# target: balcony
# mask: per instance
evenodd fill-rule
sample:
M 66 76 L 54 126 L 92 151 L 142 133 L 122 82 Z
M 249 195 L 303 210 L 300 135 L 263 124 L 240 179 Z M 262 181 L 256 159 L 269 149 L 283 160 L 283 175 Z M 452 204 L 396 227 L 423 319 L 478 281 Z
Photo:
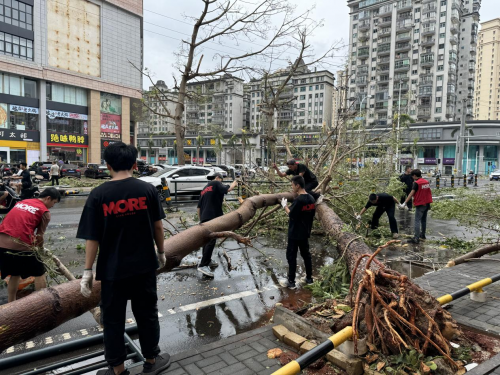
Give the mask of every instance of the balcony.
M 358 41 L 363 42 L 369 41 L 368 40 L 370 36 L 368 33 L 363 33 L 359 35 L 358 36 Z
M 380 19 L 378 25 L 376 26 L 380 27 L 384 27 L 391 26 L 392 24 L 392 18 L 390 17 L 385 17 L 387 18 Z
M 431 97 L 433 92 L 432 89 L 433 88 L 425 87 L 421 87 L 420 91 L 419 89 L 418 97 L 423 98 Z
M 449 118 L 454 118 L 455 116 L 455 108 L 451 106 L 450 106 L 446 108 L 446 117 Z
M 362 48 L 364 49 L 359 49 L 357 55 L 358 58 L 365 58 L 369 57 L 369 49 L 367 48 Z
M 474 94 L 474 91 L 472 90 L 468 90 L 467 97 L 470 99 L 472 99 Z
M 378 85 L 379 84 L 384 83 L 388 83 L 390 81 L 390 77 L 388 76 L 379 76 L 377 80 Z
M 430 108 L 419 108 L 417 112 L 417 118 L 420 119 L 429 119 L 431 116 L 431 112 Z
M 436 4 L 430 4 L 423 6 L 421 9 L 421 13 L 425 13 L 438 11 L 437 10 Z
M 469 78 L 467 86 L 468 89 L 474 89 L 475 82 L 474 80 L 470 80 Z
M 410 64 L 409 59 L 401 61 L 396 61 L 394 70 L 396 71 L 394 72 L 408 71 L 410 68 Z
M 458 43 L 458 38 L 455 36 L 450 36 L 450 43 L 453 45 L 457 45 Z
M 192 113 L 187 113 L 186 116 L 187 120 L 194 120 L 199 118 L 199 116 L 197 112 L 196 113 L 194 112 L 190 112 Z
M 432 38 L 427 38 L 421 41 L 421 46 L 424 47 L 434 46 L 436 42 L 436 39 Z
M 455 63 L 457 62 L 457 58 L 458 58 L 456 54 L 452 53 L 450 53 L 449 56 L 449 63 L 452 64 L 450 63 Z
M 391 61 L 390 56 L 387 56 L 383 57 L 379 57 L 378 61 L 378 65 L 379 64 L 389 63 Z
M 396 52 L 402 52 L 411 50 L 412 47 L 410 43 L 406 42 L 407 43 L 403 42 L 404 43 L 397 43 L 395 49 Z
M 186 112 L 198 112 L 198 105 L 187 105 L 186 108 Z
M 388 65 L 381 65 L 377 68 L 377 72 L 389 72 L 390 68 L 391 67 L 387 64 Z
M 421 18 L 421 22 L 424 23 L 428 23 L 437 21 L 436 20 L 436 15 L 434 14 L 428 14 Z
M 368 70 L 367 68 L 361 68 L 363 69 L 359 69 L 356 71 L 356 75 L 359 76 L 367 76 L 369 71 Z
M 449 84 L 447 87 L 447 90 L 448 94 L 455 94 L 456 90 L 456 86 L 454 85 Z
M 377 34 L 379 38 L 380 37 L 387 36 L 391 35 L 392 31 L 391 28 L 385 28 L 380 30 L 379 30 Z
M 459 10 L 453 9 L 451 15 L 451 19 L 453 23 L 457 23 L 460 22 L 460 15 L 458 11 Z
M 475 62 L 473 63 L 470 62 L 468 65 L 468 68 L 470 73 L 475 72 L 476 67 L 476 63 Z
M 413 38 L 412 37 L 411 33 L 407 32 L 400 34 L 397 35 L 396 39 L 398 42 L 409 41 Z
M 412 19 L 406 19 L 408 20 L 404 20 L 398 21 L 396 27 L 397 31 L 408 31 L 412 29 L 414 25 Z
M 388 110 L 388 103 L 386 102 L 381 104 L 385 104 L 383 105 L 377 106 L 376 104 L 375 109 L 375 110 L 377 113 L 382 112 L 387 112 Z
M 383 46 L 378 48 L 377 51 L 378 56 L 386 55 L 390 54 L 391 51 L 390 44 L 386 46 L 385 45 Z
M 400 92 L 408 91 L 410 87 L 409 86 L 408 84 L 402 84 L 400 88 L 400 85 L 395 83 L 393 91 L 395 93 L 399 93 L 400 89 L 402 91 Z
M 406 73 L 397 73 L 399 74 L 395 74 L 394 78 L 395 82 L 402 81 L 408 81 L 409 79 L 408 74 Z
M 470 47 L 470 54 L 473 56 L 475 56 L 477 51 L 477 47 Z
M 436 29 L 433 25 L 432 27 L 423 28 L 421 31 L 421 35 L 424 36 L 430 35 L 434 35 L 436 31 Z
M 452 24 L 450 28 L 451 33 L 455 35 L 456 34 L 458 34 L 459 30 L 459 29 L 456 25 Z
M 477 44 L 477 36 L 473 36 L 471 39 L 471 45 L 475 47 Z
M 397 13 L 402 12 L 410 10 L 412 10 L 413 6 L 412 1 L 408 0 L 404 0 L 400 2 L 399 2 L 397 6 Z
M 360 30 L 361 31 L 370 29 L 371 25 L 371 24 L 370 20 L 365 20 L 358 23 L 358 30 Z
M 366 86 L 366 85 L 368 81 L 366 78 L 367 77 L 361 77 L 357 79 L 356 80 L 356 85 L 359 86 Z
M 392 14 L 393 10 L 393 6 L 391 3 L 390 5 L 386 5 L 379 8 L 379 16 L 382 16 Z
M 421 55 L 420 64 L 423 67 L 430 67 L 434 65 L 434 54 L 424 54 L 426 55 Z

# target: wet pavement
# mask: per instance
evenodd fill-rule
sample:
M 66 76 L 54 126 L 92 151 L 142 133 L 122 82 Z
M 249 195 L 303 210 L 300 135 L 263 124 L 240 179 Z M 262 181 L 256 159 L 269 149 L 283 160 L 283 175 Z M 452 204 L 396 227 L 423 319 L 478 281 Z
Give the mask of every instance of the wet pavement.
M 158 279 L 158 289 L 161 336 L 160 348 L 171 353 L 179 353 L 263 326 L 268 323 L 277 302 L 282 303 L 287 307 L 298 307 L 312 300 L 309 291 L 301 288 L 296 291 L 290 291 L 279 286 L 279 280 L 285 276 L 287 265 L 285 254 L 286 238 L 279 236 L 274 238 L 258 238 L 254 243 L 255 248 L 245 248 L 232 240 L 225 241 L 224 246 L 237 270 L 229 272 L 219 250 L 215 258 L 221 265 L 215 271 L 215 279 L 207 279 L 194 269 L 186 269 L 160 275 Z M 75 274 L 82 274 L 84 259 L 84 241 L 75 239 L 76 230 L 86 197 L 68 197 L 52 210 L 52 219 L 47 232 L 46 243 Z M 26 343 L 12 347 L 0 355 L 0 359 L 21 353 L 97 334 L 99 330 L 91 315 L 87 313 L 45 334 L 41 335 Z M 406 247 L 399 246 L 386 250 L 382 256 L 386 260 L 397 260 L 391 266 L 416 277 L 428 271 L 429 264 L 422 268 L 405 262 L 400 262 L 401 258 L 440 263 L 450 258 L 449 250 L 432 248 L 428 246 Z M 317 270 L 323 265 L 333 261 L 337 251 L 322 237 L 314 236 L 311 241 L 311 251 L 313 255 L 313 269 Z M 464 238 L 473 238 L 478 235 L 447 221 L 434 220 L 430 217 L 428 238 L 438 238 L 442 234 L 458 236 Z M 412 234 L 414 213 L 398 212 L 397 216 L 401 233 Z M 194 215 L 196 208 L 195 204 L 187 204 L 179 207 L 182 212 Z M 196 263 L 202 254 L 198 251 L 185 258 L 184 263 Z M 18 371 L 39 366 L 45 362 L 41 361 L 29 364 L 8 373 L 14 374 Z M 178 218 L 181 213 L 168 215 L 169 220 L 176 226 L 181 227 Z M 127 310 L 127 325 L 135 323 L 129 306 Z M 6 302 L 6 288 L 0 290 L 0 304 Z M 303 273 L 302 258 L 298 257 L 298 275 Z M 385 217 L 380 225 L 387 225 Z

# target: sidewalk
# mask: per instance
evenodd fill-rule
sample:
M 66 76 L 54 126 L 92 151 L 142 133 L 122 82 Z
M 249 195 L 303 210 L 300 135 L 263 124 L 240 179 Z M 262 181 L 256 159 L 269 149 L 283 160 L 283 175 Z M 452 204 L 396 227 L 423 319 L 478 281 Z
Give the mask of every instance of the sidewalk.
M 294 351 L 293 349 L 282 343 L 274 337 L 271 324 L 252 331 L 230 337 L 201 347 L 176 354 L 172 356 L 172 365 L 161 375 L 188 375 L 221 374 L 234 375 L 271 374 L 282 367 L 277 359 L 267 359 L 267 352 L 269 349 L 278 348 L 289 351 Z M 142 366 L 130 369 L 131 375 L 139 374 L 142 370 Z
M 430 292 L 436 298 L 453 292 L 475 282 L 494 275 L 500 273 L 500 254 L 490 256 L 483 256 L 481 260 L 468 262 L 451 268 L 444 268 L 438 271 L 428 273 L 414 280 L 414 282 Z M 482 331 L 486 331 L 500 336 L 500 282 L 486 286 L 483 291 L 487 292 L 486 302 L 483 303 L 472 301 L 468 295 L 451 302 L 449 310 L 455 320 L 461 324 Z

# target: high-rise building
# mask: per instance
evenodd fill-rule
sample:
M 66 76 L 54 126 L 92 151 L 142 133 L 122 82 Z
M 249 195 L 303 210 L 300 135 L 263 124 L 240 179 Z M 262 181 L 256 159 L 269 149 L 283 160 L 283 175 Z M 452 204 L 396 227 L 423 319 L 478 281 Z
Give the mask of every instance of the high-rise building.
M 318 129 L 324 126 L 331 126 L 332 120 L 332 99 L 334 87 L 334 74 L 328 71 L 312 71 L 302 62 L 293 76 L 288 82 L 280 96 L 281 108 L 274 112 L 274 128 L 279 130 Z M 261 111 L 263 104 L 263 96 L 268 89 L 266 85 L 270 87 L 280 86 L 290 74 L 289 68 L 279 70 L 270 75 L 267 79 L 253 80 L 249 83 L 250 117 L 250 129 L 256 131 L 263 131 L 263 125 L 266 120 L 265 116 Z
M 479 33 L 479 40 L 477 50 L 477 67 L 475 85 L 474 116 L 476 120 L 500 120 L 500 22 L 500 18 L 481 23 L 481 30 Z
M 348 104 L 347 105 L 348 79 L 348 70 L 342 70 L 337 72 L 337 76 L 336 80 L 337 82 L 336 86 L 333 91 L 332 100 L 332 111 L 333 127 L 337 128 L 342 120 L 342 115 L 346 112 Z
M 407 113 L 420 122 L 447 121 L 460 120 L 464 113 L 463 104 L 467 115 L 472 115 L 472 103 L 474 84 L 475 62 L 479 16 L 480 0 L 347 0 L 350 11 L 350 70 L 352 74 L 349 84 L 349 97 L 358 102 L 358 109 L 367 111 L 368 124 L 379 125 L 391 124 L 393 118 L 398 112 Z
M 175 134 L 175 122 L 172 118 L 167 116 L 168 113 L 173 116 L 175 114 L 176 102 L 178 99 L 178 92 L 169 90 L 164 81 L 160 80 L 156 82 L 155 86 L 150 86 L 148 91 L 143 93 L 143 99 L 147 106 L 142 105 L 137 109 L 144 111 L 142 121 L 137 124 L 138 132 L 140 134 Z
M 62 159 L 81 164 L 101 162 L 103 149 L 114 140 L 121 140 L 127 143 L 134 142 L 135 130 L 135 120 L 131 110 L 131 101 L 141 98 L 143 55 L 142 23 L 143 13 L 143 0 L 107 0 L 96 2 L 81 0 L 2 0 L 0 7 L 0 162 L 32 162 L 50 159 Z
M 184 122 L 187 128 L 187 132 L 196 133 L 201 130 L 209 130 L 213 126 L 218 126 L 223 131 L 227 132 L 240 133 L 243 125 L 244 116 L 243 93 L 243 80 L 226 73 L 224 76 L 215 79 L 188 83 L 187 88 L 190 98 L 185 100 Z

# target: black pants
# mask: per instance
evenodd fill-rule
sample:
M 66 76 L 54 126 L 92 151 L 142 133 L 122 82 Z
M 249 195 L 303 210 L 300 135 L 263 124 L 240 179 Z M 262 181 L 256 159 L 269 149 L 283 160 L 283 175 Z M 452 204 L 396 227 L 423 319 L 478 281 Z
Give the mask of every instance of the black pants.
M 54 186 L 54 181 L 56 185 L 59 185 L 59 176 L 51 176 L 52 186 Z
M 319 198 L 320 194 L 318 193 L 313 192 L 313 191 L 319 184 L 317 180 L 314 181 L 310 182 L 309 182 L 305 184 L 305 188 L 306 192 L 310 194 L 315 200 L 315 201 Z
M 406 191 L 404 196 L 401 197 L 400 203 L 403 204 L 408 196 L 410 194 L 411 190 L 407 191 Z M 407 204 L 407 205 L 410 211 L 413 207 L 413 205 L 412 203 L 413 199 L 410 199 Z
M 297 254 L 299 250 L 302 257 L 304 261 L 306 272 L 306 278 L 312 278 L 312 259 L 311 254 L 309 250 L 309 239 L 297 240 L 288 238 L 288 243 L 286 256 L 289 265 L 288 280 L 292 282 L 295 282 L 295 277 L 297 265 Z
M 131 300 L 131 307 L 138 326 L 141 351 L 145 359 L 154 359 L 160 352 L 159 345 L 160 330 L 158 318 L 156 274 L 154 270 L 148 273 L 124 279 L 112 281 L 101 281 L 101 308 L 104 333 L 105 358 L 110 366 L 118 366 L 124 362 L 127 354 L 124 339 L 127 300 Z
M 216 243 L 216 239 L 212 239 L 211 241 L 204 245 L 202 253 L 202 259 L 198 267 L 202 267 L 209 266 Z
M 394 214 L 395 216 L 395 204 L 391 205 L 393 206 L 388 207 L 384 207 L 378 206 L 375 211 L 372 218 L 371 225 L 371 229 L 377 229 L 379 225 L 379 220 L 383 213 L 386 212 L 389 220 L 390 228 L 392 233 L 398 233 L 397 221 L 396 220 Z

